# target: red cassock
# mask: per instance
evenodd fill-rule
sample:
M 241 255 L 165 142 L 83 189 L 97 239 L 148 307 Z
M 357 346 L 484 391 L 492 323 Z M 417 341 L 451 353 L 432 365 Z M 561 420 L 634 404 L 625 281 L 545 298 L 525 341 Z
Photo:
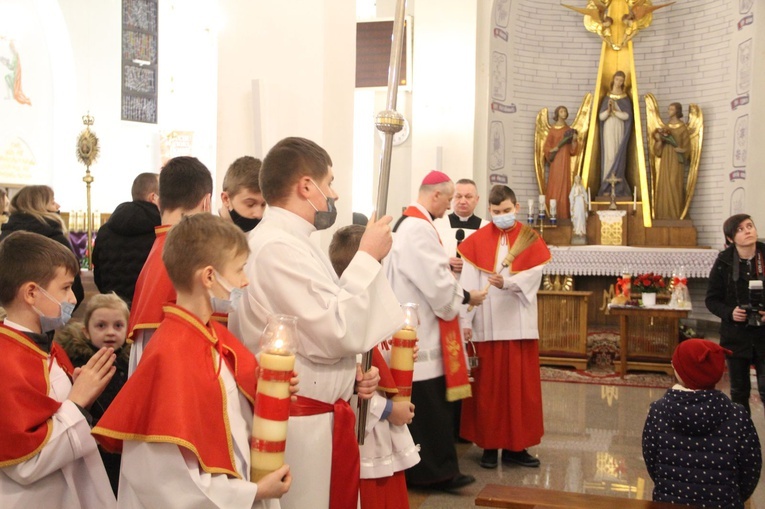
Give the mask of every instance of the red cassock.
M 480 366 L 474 372 L 473 397 L 462 401 L 461 436 L 486 449 L 505 449 L 517 451 L 539 444 L 544 433 L 538 349 L 538 339 L 509 338 L 501 340 L 474 342 Z M 482 228 L 461 243 L 459 250 L 464 260 L 486 273 L 493 273 L 498 263 L 497 256 L 503 235 L 508 246 L 513 246 L 522 228 L 528 228 L 518 222 L 510 230 L 504 231 L 491 224 Z M 551 254 L 543 239 L 538 238 L 515 258 L 508 270 L 510 274 L 515 274 L 549 262 Z
M 172 443 L 187 449 L 196 455 L 202 469 L 210 473 L 222 473 L 239 478 L 230 449 L 230 431 L 227 424 L 226 407 L 222 394 L 218 363 L 213 360 L 213 349 L 232 372 L 241 392 L 253 405 L 257 380 L 255 376 L 256 358 L 225 327 L 211 320 L 207 326 L 186 310 L 174 305 L 166 305 L 164 309 L 165 318 L 155 333 L 132 377 L 126 383 L 94 429 L 93 434 L 105 449 L 115 452 L 121 451 L 123 440 Z
M 131 309 L 128 330 L 128 343 L 132 341 L 136 329 L 157 329 L 163 318 L 163 312 L 162 307 L 169 302 L 176 302 L 176 293 L 163 262 L 162 257 L 167 234 L 171 227 L 167 225 L 155 226 L 156 239 L 149 254 L 136 283 L 134 298 Z
M 63 349 L 56 343 L 52 344 L 50 356 L 36 345 L 33 340 L 21 332 L 0 323 L 0 373 L 2 373 L 3 387 L 0 393 L 0 452 L 0 467 L 14 465 L 27 460 L 38 454 L 48 441 L 53 426 L 51 419 L 62 404 L 49 396 L 49 367 L 54 358 L 70 378 L 73 371 L 72 364 Z

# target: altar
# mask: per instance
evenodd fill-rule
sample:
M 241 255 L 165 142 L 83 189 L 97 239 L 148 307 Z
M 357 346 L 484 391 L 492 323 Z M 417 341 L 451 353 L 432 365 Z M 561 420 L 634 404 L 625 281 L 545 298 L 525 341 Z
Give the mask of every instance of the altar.
M 671 375 L 675 372 L 671 365 L 672 355 L 678 343 L 678 336 L 679 318 L 687 318 L 690 308 L 679 308 L 662 305 L 648 307 L 628 306 L 617 306 L 609 305 L 610 314 L 620 316 L 620 374 L 623 379 L 627 371 L 631 369 L 639 370 L 662 371 Z
M 592 292 L 592 296 L 586 301 L 588 329 L 619 326 L 618 318 L 608 313 L 608 305 L 614 296 L 614 283 L 626 271 L 633 275 L 651 272 L 670 279 L 682 266 L 686 279 L 704 279 L 708 277 L 719 251 L 709 248 L 670 248 L 588 245 L 586 246 L 550 246 L 552 260 L 543 267 L 544 278 L 542 287 L 543 291 L 561 289 Z

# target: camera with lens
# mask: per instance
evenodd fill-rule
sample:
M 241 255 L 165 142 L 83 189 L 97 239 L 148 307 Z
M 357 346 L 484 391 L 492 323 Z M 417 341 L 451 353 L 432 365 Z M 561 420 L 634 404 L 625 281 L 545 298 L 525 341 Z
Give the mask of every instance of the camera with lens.
M 748 326 L 758 327 L 762 325 L 762 317 L 759 312 L 765 310 L 765 303 L 763 299 L 763 280 L 749 280 L 749 304 L 743 305 L 740 307 L 746 311 L 746 322 Z

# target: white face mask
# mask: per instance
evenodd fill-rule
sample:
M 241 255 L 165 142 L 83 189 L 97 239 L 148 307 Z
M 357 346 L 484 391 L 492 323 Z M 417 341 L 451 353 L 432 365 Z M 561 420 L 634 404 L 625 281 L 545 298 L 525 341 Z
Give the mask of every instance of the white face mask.
M 235 288 L 231 285 L 215 270 L 215 277 L 221 287 L 229 293 L 229 295 L 227 299 L 217 297 L 213 294 L 212 290 L 208 290 L 213 313 L 227 314 L 235 311 L 240 300 L 244 292 L 242 288 Z
M 515 212 L 510 212 L 506 214 L 498 215 L 492 217 L 492 222 L 500 229 L 505 230 L 513 227 L 515 223 Z
M 66 325 L 71 318 L 75 305 L 68 302 L 60 302 L 53 297 L 39 285 L 37 286 L 45 297 L 58 304 L 60 308 L 60 312 L 58 316 L 54 317 L 49 317 L 45 315 L 35 307 L 33 308 L 39 316 L 42 333 L 45 333 L 56 330 Z

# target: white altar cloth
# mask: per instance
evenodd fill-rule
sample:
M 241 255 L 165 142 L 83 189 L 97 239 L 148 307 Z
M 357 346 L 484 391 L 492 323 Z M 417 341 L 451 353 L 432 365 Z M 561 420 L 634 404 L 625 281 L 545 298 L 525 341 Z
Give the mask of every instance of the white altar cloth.
M 621 276 L 623 270 L 627 269 L 634 275 L 652 272 L 668 278 L 683 265 L 686 278 L 707 278 L 719 252 L 715 249 L 705 248 L 665 248 L 593 245 L 586 246 L 550 246 L 552 261 L 544 266 L 543 273 L 551 275 L 592 276 Z

